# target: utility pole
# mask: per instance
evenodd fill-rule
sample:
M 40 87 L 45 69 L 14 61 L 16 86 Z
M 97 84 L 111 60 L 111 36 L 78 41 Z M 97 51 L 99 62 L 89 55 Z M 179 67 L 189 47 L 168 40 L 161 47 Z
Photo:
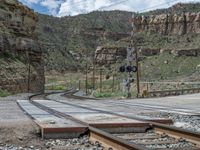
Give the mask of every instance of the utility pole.
M 133 24 L 134 14 L 132 17 L 132 26 L 130 46 L 127 47 L 127 65 L 126 69 L 128 74 L 127 76 L 126 83 L 127 94 L 127 98 L 131 98 L 131 84 L 133 81 L 132 75 L 131 73 L 132 69 L 127 69 L 127 67 L 131 67 L 132 68 L 133 62 L 136 58 L 135 54 L 136 52 L 136 50 L 135 45 L 133 40 L 134 34 L 134 22 Z
M 137 99 L 139 97 L 140 93 L 140 81 L 139 66 L 138 52 L 137 45 L 137 39 L 134 40 L 134 30 L 135 28 L 134 23 L 134 19 L 135 17 L 133 13 L 132 18 L 132 25 L 131 40 L 131 46 L 134 50 L 135 56 L 135 61 L 137 70 L 136 74 L 136 78 L 137 92 Z

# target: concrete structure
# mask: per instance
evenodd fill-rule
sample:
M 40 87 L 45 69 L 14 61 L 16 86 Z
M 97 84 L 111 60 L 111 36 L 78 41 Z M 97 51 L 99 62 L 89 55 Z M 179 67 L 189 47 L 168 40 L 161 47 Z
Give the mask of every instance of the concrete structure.
M 57 117 L 37 107 L 32 104 L 27 100 L 18 100 L 17 102 L 22 109 L 37 123 L 41 130 L 41 134 L 42 138 L 75 138 L 79 137 L 81 133 L 85 132 L 85 131 L 87 127 L 71 120 L 67 120 L 62 118 Z

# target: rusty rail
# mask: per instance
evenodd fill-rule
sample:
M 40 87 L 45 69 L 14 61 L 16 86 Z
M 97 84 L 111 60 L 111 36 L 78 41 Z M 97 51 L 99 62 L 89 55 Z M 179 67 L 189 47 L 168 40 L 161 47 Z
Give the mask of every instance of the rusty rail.
M 116 137 L 109 133 L 91 126 L 91 125 L 88 124 L 64 113 L 54 110 L 39 103 L 34 101 L 34 97 L 36 97 L 40 95 L 46 97 L 46 96 L 51 93 L 44 93 L 40 94 L 36 94 L 29 97 L 30 102 L 37 107 L 50 113 L 58 117 L 63 117 L 61 118 L 71 120 L 83 125 L 87 126 L 88 129 L 85 133 L 86 134 L 87 134 L 89 130 L 89 136 L 90 140 L 95 141 L 99 141 L 103 145 L 108 148 L 111 148 L 115 150 L 148 150 L 144 147 L 133 143 L 131 143 L 120 138 Z M 52 93 L 55 94 L 55 92 Z
M 198 133 L 197 133 L 183 129 L 175 127 L 169 126 L 164 125 L 156 123 L 152 123 L 154 124 L 151 124 L 151 127 L 156 131 L 160 133 L 164 133 L 170 136 L 177 138 L 183 138 L 188 140 L 186 141 L 189 141 L 195 144 L 196 144 L 197 147 L 200 148 L 200 134 Z
M 115 150 L 146 150 L 148 149 L 138 144 L 132 143 L 118 137 L 114 136 L 111 134 L 91 126 L 84 122 L 76 119 L 61 112 L 54 110 L 51 108 L 47 107 L 32 100 L 36 95 L 30 97 L 32 103 L 38 107 L 56 116 L 61 117 L 65 119 L 70 119 L 77 122 L 87 126 L 87 131 L 84 135 L 89 133 L 90 140 L 93 141 L 99 141 L 104 146 L 107 148 L 111 148 Z M 197 145 L 195 146 L 199 148 L 200 148 L 200 134 L 190 131 L 178 128 L 165 125 L 158 123 L 152 122 L 148 122 L 150 125 L 151 129 L 152 129 L 159 133 L 165 133 L 170 136 L 177 138 L 183 138 Z M 43 94 L 46 96 L 51 93 L 47 93 L 49 94 Z M 133 117 L 130 117 L 125 116 L 123 117 L 131 118 Z M 68 94 L 72 92 L 73 93 L 71 90 Z

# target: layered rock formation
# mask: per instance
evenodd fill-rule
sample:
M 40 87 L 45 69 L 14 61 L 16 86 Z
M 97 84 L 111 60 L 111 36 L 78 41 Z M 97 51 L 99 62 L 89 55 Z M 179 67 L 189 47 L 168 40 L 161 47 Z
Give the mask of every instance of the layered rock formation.
M 98 65 L 104 65 L 109 64 L 107 65 L 113 64 L 117 62 L 120 62 L 126 59 L 127 51 L 126 52 L 126 47 L 97 47 L 96 51 L 95 52 L 95 59 Z M 159 55 L 164 52 L 166 52 L 170 54 L 172 54 L 172 56 L 179 57 L 183 56 L 194 57 L 199 57 L 200 55 L 200 49 L 190 49 L 172 50 L 156 49 L 146 48 L 143 48 L 139 49 L 139 54 L 141 58 L 146 57 L 157 55 Z
M 124 47 L 97 47 L 96 51 L 95 52 L 95 59 L 96 63 L 100 65 L 111 64 L 116 63 L 118 61 L 122 61 L 126 58 L 127 52 L 126 48 Z
M 87 38 L 94 39 L 102 38 L 106 40 L 106 39 L 113 40 L 117 41 L 118 40 L 129 37 L 131 35 L 127 33 L 110 32 L 107 31 L 103 28 L 91 28 L 93 29 L 89 29 L 82 31 L 83 36 Z
M 44 69 L 41 49 L 37 41 L 37 37 L 35 33 L 35 29 L 38 19 L 35 13 L 29 8 L 24 6 L 20 3 L 15 0 L 1 0 L 0 3 L 0 53 L 2 61 L 6 61 L 8 66 L 0 68 L 0 89 L 6 89 L 10 91 L 19 92 L 25 91 L 30 90 L 28 91 L 35 92 L 42 91 L 44 88 Z M 24 72 L 14 72 L 20 69 L 14 68 L 12 64 L 15 60 L 21 62 L 21 69 Z M 13 70 L 12 74 L 8 71 L 12 69 Z
M 176 34 L 181 35 L 189 33 L 200 33 L 200 12 L 198 13 L 184 13 L 177 15 L 179 14 L 164 14 L 152 16 L 138 16 L 134 18 L 135 31 L 137 32 L 141 32 L 145 31 L 150 32 L 154 32 L 164 34 Z

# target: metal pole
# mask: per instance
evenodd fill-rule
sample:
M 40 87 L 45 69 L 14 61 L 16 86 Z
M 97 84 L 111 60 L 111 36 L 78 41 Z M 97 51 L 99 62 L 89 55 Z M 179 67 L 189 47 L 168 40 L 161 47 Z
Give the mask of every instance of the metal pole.
M 100 94 L 102 91 L 102 67 L 100 70 Z
M 136 60 L 137 72 L 136 76 L 137 84 L 137 99 L 139 97 L 140 93 L 140 80 L 139 67 L 138 53 L 138 50 L 136 46 L 135 45 L 136 56 Z
M 114 76 L 113 74 L 112 86 L 112 92 L 114 92 Z
M 29 61 L 28 74 L 28 94 L 30 91 L 30 75 L 31 71 L 30 64 L 30 59 Z
M 79 80 L 79 90 L 81 90 L 81 80 Z
M 85 82 L 86 92 L 86 96 L 88 93 L 88 88 L 87 90 L 88 86 L 87 88 L 88 82 L 88 76 L 87 72 L 88 70 L 88 66 L 86 62 L 86 78 Z
M 95 62 L 93 60 L 93 90 L 95 90 Z
M 27 88 L 28 94 L 30 91 L 30 60 L 29 53 L 30 52 L 26 51 L 27 58 L 28 70 L 28 75 Z

